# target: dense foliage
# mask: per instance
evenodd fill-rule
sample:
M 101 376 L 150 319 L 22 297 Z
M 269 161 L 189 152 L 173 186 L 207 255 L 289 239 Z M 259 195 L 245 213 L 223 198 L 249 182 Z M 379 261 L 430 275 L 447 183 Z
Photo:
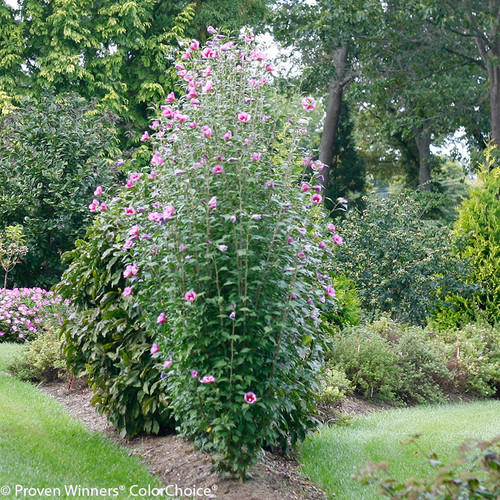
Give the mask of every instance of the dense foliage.
M 115 159 L 119 152 L 117 148 L 115 129 L 109 117 L 95 114 L 88 103 L 75 95 L 56 96 L 48 92 L 37 99 L 25 100 L 18 110 L 1 119 L 0 140 L 0 228 L 15 224 L 22 224 L 29 251 L 23 261 L 11 273 L 9 277 L 17 286 L 50 286 L 59 281 L 63 268 L 59 259 L 62 253 L 72 248 L 76 239 L 83 236 L 91 215 L 86 207 L 96 185 L 110 186 L 114 182 L 115 172 Z
M 179 87 L 180 98 L 172 93 L 158 111 L 160 115 L 142 139 L 154 143 L 150 172 L 132 172 L 124 190 L 98 218 L 87 243 L 80 243 L 61 289 L 64 294 L 79 293 L 87 309 L 83 332 L 66 326 L 69 345 L 76 358 L 85 357 L 84 344 L 90 338 L 94 346 L 112 313 L 101 310 L 105 307 L 121 308 L 116 314 L 128 316 L 133 311 L 143 330 L 158 336 L 151 348 L 150 363 L 162 361 L 171 409 L 182 433 L 214 452 L 219 468 L 243 477 L 263 445 L 300 440 L 313 424 L 310 414 L 318 382 L 323 340 L 318 328 L 321 303 L 336 300 L 331 278 L 321 273 L 334 245 L 342 241 L 331 224 L 325 227 L 320 207 L 322 199 L 314 184 L 322 166 L 297 149 L 306 122 L 273 117 L 272 70 L 264 55 L 253 43 L 253 35 L 246 32 L 243 43 L 236 43 L 218 34 L 202 48 L 197 42 L 190 43 L 176 68 L 184 81 Z M 314 174 L 309 183 L 296 184 L 304 166 L 312 167 Z M 313 98 L 303 98 L 304 111 L 315 108 Z M 111 346 L 118 362 L 117 343 Z M 109 344 L 103 343 L 106 358 Z
M 20 353 L 10 360 L 7 367 L 9 372 L 22 380 L 42 382 L 47 382 L 64 379 L 68 379 L 67 363 L 66 358 L 62 352 L 61 347 L 61 342 L 59 338 L 59 328 L 52 327 L 47 329 L 41 333 L 32 341 L 27 344 Z
M 467 266 L 451 254 L 451 234 L 447 227 L 436 222 L 424 219 L 425 206 L 415 198 L 402 194 L 385 198 L 366 198 L 366 209 L 362 212 L 352 212 L 348 218 L 339 222 L 339 227 L 346 236 L 346 243 L 339 250 L 333 270 L 343 273 L 354 282 L 358 289 L 362 307 L 367 313 L 387 312 L 400 321 L 409 321 L 415 324 L 424 324 L 447 291 L 459 291 L 463 294 L 467 293 L 468 287 L 462 283 Z
M 460 330 L 437 330 L 430 328 L 406 327 L 384 318 L 372 324 L 348 329 L 335 336 L 333 340 L 333 349 L 328 358 L 327 367 L 344 373 L 359 395 L 394 404 L 422 404 L 442 402 L 451 394 L 470 394 L 486 397 L 494 397 L 500 389 L 500 350 L 498 344 L 498 329 L 493 327 L 470 325 Z
M 63 295 L 72 300 L 74 309 L 62 329 L 64 350 L 71 370 L 75 375 L 88 377 L 89 384 L 94 391 L 93 404 L 124 434 L 134 435 L 143 431 L 156 433 L 172 424 L 168 407 L 167 381 L 161 378 L 161 370 L 151 358 L 150 349 L 157 332 L 147 329 L 141 320 L 142 312 L 138 305 L 125 299 L 119 292 L 119 288 L 124 288 L 123 265 L 127 258 L 127 252 L 122 248 L 123 242 L 122 234 L 129 227 L 120 206 L 110 204 L 109 211 L 102 214 L 88 231 L 86 241 L 78 240 L 74 249 L 63 257 L 71 263 L 56 289 Z
M 461 257 L 469 260 L 471 267 L 471 281 L 479 284 L 480 290 L 471 297 L 455 295 L 449 299 L 453 306 L 440 317 L 442 321 L 454 324 L 462 324 L 480 317 L 491 324 L 500 323 L 500 168 L 495 168 L 497 160 L 493 157 L 494 150 L 488 149 L 486 153 L 486 164 L 479 169 L 475 183 L 470 189 L 468 198 L 464 200 L 458 209 L 458 217 L 454 229 L 457 241 L 458 252 Z

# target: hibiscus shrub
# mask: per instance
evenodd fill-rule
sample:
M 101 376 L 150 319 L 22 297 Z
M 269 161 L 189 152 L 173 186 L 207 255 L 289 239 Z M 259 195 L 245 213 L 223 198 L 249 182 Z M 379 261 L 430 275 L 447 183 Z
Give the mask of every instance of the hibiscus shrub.
M 162 429 L 171 427 L 172 423 L 166 393 L 166 382 L 160 378 L 161 372 L 150 357 L 150 348 L 156 334 L 145 329 L 141 321 L 142 312 L 138 304 L 126 300 L 116 288 L 125 286 L 122 274 L 126 252 L 120 243 L 120 234 L 128 227 L 120 209 L 116 203 L 88 229 L 86 241 L 77 240 L 75 249 L 63 255 L 64 260 L 71 262 L 56 290 L 73 302 L 73 310 L 62 328 L 63 348 L 73 375 L 86 377 L 94 392 L 93 403 L 123 434 L 134 435 L 141 432 L 157 433 Z M 99 188 L 96 195 L 102 194 Z
M 77 262 L 65 277 L 74 281 L 73 289 L 84 289 L 83 281 L 105 280 L 110 302 L 120 293 L 125 297 L 123 309 L 137 311 L 142 330 L 157 338 L 150 346 L 150 360 L 163 370 L 159 378 L 168 383 L 168 400 L 180 432 L 211 452 L 219 469 L 244 478 L 246 469 L 255 462 L 263 446 L 300 441 L 314 424 L 311 413 L 319 386 L 324 340 L 319 327 L 323 303 L 336 300 L 332 280 L 321 271 L 332 258 L 333 246 L 342 242 L 332 224 L 324 224 L 319 177 L 323 164 L 311 161 L 298 147 L 308 121 L 299 117 L 290 120 L 274 116 L 273 69 L 262 52 L 254 46 L 252 34 L 246 33 L 241 43 L 228 40 L 218 33 L 202 49 L 197 41 L 190 44 L 177 66 L 181 82 L 176 93 L 170 93 L 142 141 L 152 145 L 151 172 L 133 172 L 119 198 L 107 202 L 108 211 L 100 212 L 90 237 L 107 239 L 110 248 L 102 254 L 81 254 L 77 259 L 103 259 L 100 270 L 120 264 L 126 284 L 117 273 L 114 281 L 92 272 L 80 275 Z M 315 108 L 313 98 L 302 99 L 303 113 Z M 82 332 L 77 349 L 84 350 L 87 335 L 97 334 Z M 299 179 L 306 167 L 310 172 L 306 182 Z M 97 211 L 102 201 L 96 199 L 91 205 Z M 108 299 L 102 293 L 98 309 Z M 118 363 L 121 350 L 113 351 Z M 112 238 L 105 234 L 111 224 Z

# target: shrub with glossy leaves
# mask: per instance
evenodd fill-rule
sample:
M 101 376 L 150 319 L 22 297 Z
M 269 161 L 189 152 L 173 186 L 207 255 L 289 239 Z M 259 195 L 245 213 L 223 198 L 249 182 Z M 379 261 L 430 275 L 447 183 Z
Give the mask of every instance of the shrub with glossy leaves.
M 156 332 L 147 330 L 141 320 L 142 310 L 137 304 L 124 298 L 119 290 L 125 287 L 125 279 L 122 275 L 124 263 L 128 257 L 120 242 L 121 235 L 128 227 L 128 221 L 124 218 L 122 209 L 115 204 L 88 229 L 86 241 L 78 240 L 73 251 L 66 253 L 63 258 L 71 262 L 57 287 L 58 292 L 73 301 L 73 311 L 62 328 L 63 346 L 71 371 L 78 376 L 86 376 L 94 392 L 93 404 L 124 434 L 134 435 L 141 432 L 156 433 L 172 425 L 167 399 L 167 385 L 150 354 L 151 345 L 156 336 Z
M 465 296 L 469 287 L 462 282 L 466 273 L 466 265 L 452 255 L 450 230 L 434 221 L 424 220 L 425 207 L 415 198 L 403 194 L 383 199 L 374 197 L 365 199 L 366 209 L 360 213 L 354 212 L 346 219 L 339 222 L 339 228 L 345 236 L 346 244 L 341 247 L 333 267 L 334 271 L 343 273 L 355 283 L 362 306 L 366 313 L 376 314 L 382 312 L 389 313 L 395 320 L 423 325 L 429 316 L 443 300 L 447 292 L 458 292 Z
M 314 423 L 310 415 L 319 386 L 323 339 L 319 328 L 322 303 L 336 300 L 331 278 L 323 271 L 325 263 L 332 260 L 334 228 L 323 223 L 321 187 L 317 178 L 323 166 L 310 160 L 297 146 L 305 130 L 305 118 L 288 120 L 273 115 L 273 68 L 253 42 L 253 35 L 247 32 L 241 42 L 232 41 L 217 33 L 203 48 L 195 40 L 187 47 L 177 67 L 182 83 L 157 110 L 158 117 L 141 139 L 153 145 L 150 172 L 132 172 L 118 200 L 110 201 L 94 227 L 93 238 L 105 238 L 102 227 L 116 226 L 104 260 L 114 251 L 123 275 L 109 281 L 109 294 L 123 294 L 124 309 L 137 311 L 143 330 L 158 337 L 150 347 L 151 359 L 163 368 L 161 377 L 168 382 L 168 399 L 180 431 L 213 453 L 219 469 L 243 478 L 264 445 L 301 440 Z M 77 275 L 78 259 L 64 279 L 80 284 L 84 280 Z M 303 98 L 301 114 L 315 107 L 313 98 Z M 308 182 L 298 182 L 306 166 L 314 171 Z M 97 255 L 85 258 L 90 265 Z

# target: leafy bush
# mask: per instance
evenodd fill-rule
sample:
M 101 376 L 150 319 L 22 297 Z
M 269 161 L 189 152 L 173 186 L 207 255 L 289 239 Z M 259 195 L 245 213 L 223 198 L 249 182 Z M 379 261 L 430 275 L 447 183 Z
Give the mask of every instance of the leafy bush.
M 65 326 L 70 356 L 85 362 L 87 345 L 96 346 L 91 361 L 100 367 L 99 356 L 131 366 L 131 357 L 105 336 L 108 329 L 122 341 L 124 334 L 113 331 L 112 315 L 117 314 L 126 335 L 132 326 L 148 333 L 140 338 L 152 350 L 143 358 L 164 367 L 161 375 L 168 384 L 167 396 L 180 431 L 214 454 L 218 468 L 243 478 L 264 445 L 300 440 L 315 423 L 310 415 L 318 389 L 324 338 L 319 328 L 322 303 L 336 300 L 331 278 L 324 273 L 324 263 L 332 260 L 333 230 L 322 223 L 322 196 L 315 187 L 322 164 L 312 162 L 297 146 L 305 130 L 303 121 L 273 118 L 272 68 L 265 60 L 265 55 L 252 43 L 253 35 L 246 33 L 242 44 L 217 35 L 203 48 L 193 41 L 176 67 L 185 81 L 178 88 L 185 96 L 170 95 L 143 140 L 153 144 L 152 173 L 133 172 L 119 198 L 110 202 L 89 234 L 89 243 L 79 243 L 71 267 L 65 275 L 64 293 L 84 293 L 84 328 L 79 332 L 73 326 Z M 296 182 L 305 166 L 313 167 L 314 176 L 301 190 Z M 114 377 L 107 365 L 91 374 L 96 382 Z M 150 386 L 140 373 L 121 382 Z M 312 98 L 302 99 L 305 110 L 315 107 Z
M 369 327 L 358 327 L 344 330 L 333 339 L 333 349 L 329 356 L 327 364 L 329 368 L 345 373 L 354 386 L 357 393 L 367 398 L 374 398 L 382 401 L 393 402 L 400 402 L 398 395 L 401 388 L 401 369 L 398 363 L 399 357 L 388 340 L 375 330 Z
M 493 398 L 500 391 L 500 360 L 499 329 L 488 325 L 469 325 L 461 329 L 439 330 L 429 326 L 424 329 L 399 324 L 383 316 L 379 321 L 363 326 L 344 330 L 333 338 L 333 350 L 329 355 L 328 366 L 344 372 L 360 395 L 394 403 L 421 404 L 443 402 L 449 395 L 466 394 Z
M 342 329 L 350 326 L 354 326 L 359 324 L 361 320 L 361 308 L 359 298 L 353 282 L 342 276 L 334 276 L 332 279 L 332 285 L 336 292 L 337 301 L 330 301 L 322 306 L 322 317 L 327 324 L 326 327 L 332 326 L 336 329 Z
M 429 336 L 427 332 L 419 328 L 410 328 L 385 318 L 370 325 L 346 330 L 333 339 L 334 348 L 329 360 L 329 366 L 345 371 L 347 377 L 356 386 L 356 391 L 365 397 L 371 397 L 396 404 L 414 404 L 442 402 L 445 398 L 444 391 L 451 386 L 451 374 L 447 367 L 448 362 L 443 348 Z
M 450 384 L 451 374 L 447 367 L 447 360 L 444 352 L 436 343 L 429 339 L 424 331 L 414 329 L 403 333 L 396 347 L 399 359 L 398 365 L 400 369 L 401 387 L 397 394 L 404 402 L 414 404 L 423 404 L 438 403 L 445 400 L 444 390 L 448 388 Z
M 72 94 L 59 96 L 47 91 L 38 100 L 26 99 L 20 108 L 0 120 L 0 228 L 18 223 L 23 225 L 29 252 L 24 260 L 11 274 L 11 281 L 18 286 L 34 285 L 49 287 L 58 281 L 63 269 L 59 258 L 62 253 L 72 248 L 76 239 L 83 236 L 90 219 L 88 200 L 97 184 L 107 186 L 113 183 L 113 158 L 119 154 L 114 127 L 109 118 L 92 113 L 92 107 L 83 99 Z
M 390 477 L 387 462 L 377 463 L 366 463 L 354 478 L 365 484 L 379 485 L 379 494 L 394 499 L 432 500 L 481 499 L 485 498 L 496 499 L 500 498 L 500 434 L 489 441 L 466 442 L 460 449 L 460 458 L 448 464 L 441 462 L 435 453 L 422 453 L 427 457 L 423 464 L 431 467 L 435 470 L 422 478 L 411 478 L 405 481 L 401 481 Z M 417 435 L 404 444 L 415 443 L 419 436 Z
M 500 169 L 495 165 L 498 160 L 493 156 L 491 147 L 486 150 L 486 160 L 477 173 L 477 179 L 470 189 L 468 198 L 464 200 L 458 210 L 458 216 L 454 229 L 457 241 L 458 254 L 462 258 L 470 260 L 471 268 L 470 282 L 480 284 L 480 290 L 472 296 L 463 296 L 459 294 L 453 294 L 449 297 L 450 307 L 442 312 L 439 318 L 442 323 L 460 326 L 478 320 L 485 320 L 491 324 L 500 322 L 500 188 Z
M 470 393 L 487 397 L 493 397 L 500 393 L 500 328 L 484 324 L 475 325 L 467 325 L 459 329 L 452 329 L 437 331 L 436 338 L 446 352 L 448 361 L 448 366 L 453 376 L 454 390 L 464 394 Z
M 16 357 L 8 366 L 9 370 L 20 379 L 42 382 L 47 382 L 60 379 L 65 379 L 69 376 L 66 367 L 66 359 L 61 350 L 61 343 L 58 330 L 53 327 L 40 334 L 31 342 L 26 344 L 21 354 Z
M 6 341 L 13 342 L 25 342 L 33 339 L 42 331 L 43 326 L 61 325 L 63 320 L 67 317 L 69 302 L 53 292 L 38 288 L 16 288 L 12 290 L 0 290 L 0 342 Z
M 60 283 L 56 288 L 62 295 L 72 300 L 74 310 L 62 327 L 63 346 L 71 371 L 77 376 L 86 376 L 94 392 L 93 404 L 124 434 L 134 435 L 143 431 L 157 433 L 162 429 L 172 428 L 172 421 L 168 405 L 167 381 L 161 377 L 161 368 L 157 367 L 150 353 L 151 344 L 156 337 L 156 331 L 148 330 L 141 321 L 142 311 L 137 304 L 124 298 L 119 290 L 125 288 L 125 280 L 122 275 L 124 262 L 128 259 L 127 251 L 122 248 L 121 234 L 129 227 L 120 206 L 111 204 L 109 212 L 102 214 L 88 231 L 86 241 L 78 240 L 74 250 L 65 254 L 63 258 L 71 262 Z
M 343 372 L 329 368 L 325 368 L 319 400 L 321 403 L 328 404 L 334 404 L 345 399 L 349 395 L 353 393 L 354 389 L 353 385 Z
M 366 208 L 362 213 L 352 213 L 338 224 L 347 241 L 339 250 L 333 272 L 342 272 L 355 283 L 364 312 L 386 312 L 399 321 L 422 325 L 426 322 L 427 317 L 437 306 L 441 297 L 448 291 L 459 291 L 463 294 L 467 292 L 462 282 L 466 266 L 453 257 L 450 251 L 451 236 L 448 229 L 434 221 L 422 220 L 425 209 L 418 200 L 403 194 L 385 199 L 365 198 Z

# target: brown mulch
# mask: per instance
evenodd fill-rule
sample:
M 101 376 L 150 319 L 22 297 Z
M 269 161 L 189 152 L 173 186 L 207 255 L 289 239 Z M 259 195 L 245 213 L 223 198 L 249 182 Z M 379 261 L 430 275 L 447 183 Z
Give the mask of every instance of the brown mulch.
M 196 449 L 191 443 L 175 435 L 157 436 L 140 436 L 132 438 L 122 438 L 113 426 L 101 415 L 97 413 L 91 404 L 92 392 L 83 381 L 77 381 L 70 386 L 64 382 L 56 382 L 40 385 L 40 389 L 60 402 L 72 416 L 84 423 L 90 430 L 101 433 L 128 450 L 130 455 L 138 456 L 155 475 L 166 485 L 176 484 L 180 488 L 210 488 L 214 493 L 214 498 L 228 500 L 326 500 L 327 496 L 320 488 L 301 475 L 299 465 L 293 457 L 266 452 L 257 465 L 250 469 L 249 474 L 251 478 L 242 484 L 235 480 L 225 479 L 213 471 L 209 455 Z M 384 408 L 353 398 L 351 398 L 334 407 L 325 407 L 321 409 L 323 421 L 328 422 L 338 419 L 339 414 L 360 414 L 379 410 Z

